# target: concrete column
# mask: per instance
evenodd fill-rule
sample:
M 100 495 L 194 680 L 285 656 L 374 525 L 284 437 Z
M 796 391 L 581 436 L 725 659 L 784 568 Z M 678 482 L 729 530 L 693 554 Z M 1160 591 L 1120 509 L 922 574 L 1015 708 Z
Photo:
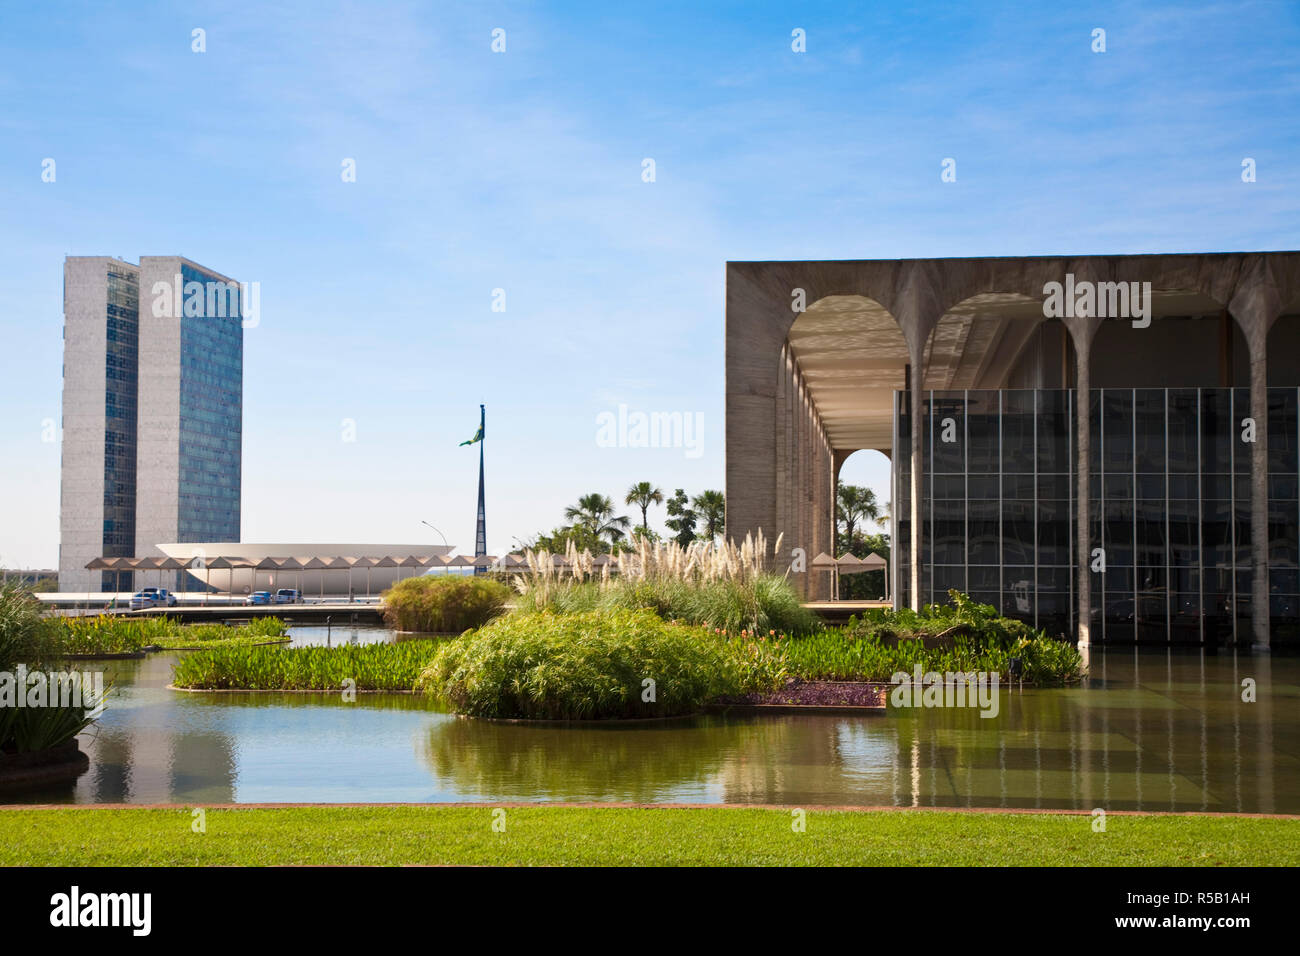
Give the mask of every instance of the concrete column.
M 796 453 L 798 458 L 798 483 L 796 488 L 795 545 L 805 550 L 809 565 L 803 579 L 803 592 L 805 599 L 811 599 L 812 593 L 811 583 L 812 579 L 811 559 L 815 556 L 815 552 L 809 550 L 810 543 L 808 529 L 808 491 L 810 483 L 809 460 L 808 396 L 804 382 L 800 374 L 797 387 L 797 396 L 798 444 Z
M 1078 646 L 1083 649 L 1090 644 L 1091 592 L 1092 573 L 1091 568 L 1090 475 L 1091 444 L 1090 423 L 1090 358 L 1091 344 L 1102 320 L 1092 317 L 1083 317 L 1068 323 L 1076 357 L 1076 522 L 1078 527 L 1076 569 L 1076 585 L 1078 617 L 1076 634 Z
M 1077 610 L 1077 642 L 1079 647 L 1087 647 L 1090 643 L 1091 604 L 1090 599 L 1091 572 L 1090 523 L 1090 469 L 1091 447 L 1090 422 L 1090 360 L 1091 334 L 1076 336 L 1076 487 L 1077 557 L 1076 578 Z
M 923 461 L 922 396 L 924 343 L 911 348 L 910 431 L 911 435 L 910 514 L 910 603 L 912 610 L 919 611 L 921 607 L 921 578 Z
M 1255 441 L 1251 446 L 1251 472 L 1252 646 L 1256 651 L 1269 652 L 1271 645 L 1270 626 L 1268 549 L 1268 439 L 1266 342 L 1272 325 L 1282 313 L 1282 304 L 1269 266 L 1263 257 L 1249 257 L 1243 264 L 1242 276 L 1228 305 L 1228 310 L 1242 330 L 1249 349 L 1250 365 L 1250 416 L 1255 422 Z M 1234 441 L 1240 442 L 1242 422 L 1233 421 Z
M 789 463 L 788 445 L 789 429 L 788 403 L 790 360 L 788 346 L 782 346 L 774 403 L 776 408 L 775 423 L 775 509 L 777 525 L 771 529 L 764 529 L 765 534 L 771 534 L 775 544 L 775 536 L 783 526 L 788 513 Z M 780 555 L 774 555 L 774 561 L 780 565 Z
M 782 503 L 784 510 L 779 525 L 772 529 L 773 536 L 785 531 L 783 545 L 786 555 L 794 545 L 794 522 L 796 518 L 795 497 L 798 482 L 797 463 L 797 447 L 798 425 L 795 409 L 797 408 L 797 393 L 793 361 L 787 372 L 786 396 L 785 403 L 787 413 L 785 458 L 786 480 L 785 496 Z M 794 581 L 798 587 L 798 579 L 796 574 Z
M 1253 649 L 1266 652 L 1270 650 L 1270 621 L 1268 553 L 1268 500 L 1267 473 L 1268 465 L 1266 356 L 1264 342 L 1267 331 L 1248 337 L 1250 348 L 1250 397 L 1251 415 L 1255 423 L 1255 441 L 1251 447 L 1251 524 Z M 1242 423 L 1236 422 L 1233 427 L 1240 428 Z
M 819 465 L 818 522 L 821 545 L 830 553 L 834 553 L 833 516 L 833 506 L 834 492 L 831 461 L 831 452 L 823 424 L 819 419 L 818 426 L 818 459 Z M 830 576 L 827 575 L 827 581 L 823 588 L 823 593 L 828 597 L 832 594 Z

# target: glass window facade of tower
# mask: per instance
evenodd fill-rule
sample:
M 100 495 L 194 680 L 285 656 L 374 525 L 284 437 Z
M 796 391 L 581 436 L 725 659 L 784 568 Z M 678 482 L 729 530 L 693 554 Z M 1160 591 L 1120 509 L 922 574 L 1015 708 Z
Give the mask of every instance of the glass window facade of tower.
M 134 555 L 135 542 L 138 357 L 138 282 L 136 274 L 110 268 L 107 273 L 104 462 L 102 554 L 107 557 L 129 557 Z M 131 572 L 102 572 L 102 588 L 108 591 L 131 589 Z
M 1091 577 L 1093 639 L 1118 642 L 1214 644 L 1249 640 L 1251 621 L 1250 443 L 1243 441 L 1243 422 L 1250 414 L 1247 388 L 1106 388 L 1091 390 L 1090 541 L 1094 558 L 1105 558 Z M 922 601 L 943 603 L 952 588 L 1055 634 L 1074 629 L 1076 537 L 1075 393 L 1069 389 L 932 391 L 924 393 L 921 582 Z M 1269 597 L 1272 629 L 1277 636 L 1293 639 L 1300 630 L 1300 454 L 1300 392 L 1293 387 L 1268 389 Z M 895 473 L 899 599 L 910 602 L 910 472 L 908 456 L 901 455 Z M 911 432 L 906 392 L 895 393 L 895 447 L 906 447 Z
M 240 485 L 242 446 L 242 331 L 239 286 L 233 282 L 227 291 L 224 280 L 184 263 L 181 270 L 184 283 L 198 282 L 205 288 L 203 315 L 182 315 L 180 346 L 180 435 L 178 541 L 238 540 L 240 533 Z

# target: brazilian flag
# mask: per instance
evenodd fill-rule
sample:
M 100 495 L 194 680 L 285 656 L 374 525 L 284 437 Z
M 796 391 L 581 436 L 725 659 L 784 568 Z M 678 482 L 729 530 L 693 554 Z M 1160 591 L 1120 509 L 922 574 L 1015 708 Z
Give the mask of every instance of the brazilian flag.
M 484 437 L 484 429 L 483 425 L 480 425 L 473 437 L 469 440 L 460 443 L 461 446 L 471 445 L 482 441 Z

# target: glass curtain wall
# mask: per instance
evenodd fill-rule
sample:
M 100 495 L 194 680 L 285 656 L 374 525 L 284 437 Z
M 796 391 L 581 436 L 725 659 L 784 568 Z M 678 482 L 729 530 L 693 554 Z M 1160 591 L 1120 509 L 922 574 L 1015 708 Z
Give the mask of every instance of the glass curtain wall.
M 105 431 L 102 552 L 105 557 L 134 557 L 135 538 L 138 360 L 138 281 L 135 275 L 110 268 L 107 273 L 105 399 Z M 133 571 L 103 571 L 100 588 L 109 592 L 133 591 Z
M 1098 389 L 1089 395 L 1092 453 L 1089 465 L 1093 555 L 1092 632 L 1096 641 L 1148 643 L 1219 643 L 1251 640 L 1250 444 L 1243 440 L 1243 419 L 1249 417 L 1248 389 Z M 1074 633 L 1075 408 L 1072 390 L 969 390 L 926 393 L 924 402 L 921 585 L 923 601 L 943 603 L 952 588 L 1053 633 Z M 1270 608 L 1274 635 L 1284 640 L 1300 633 L 1300 487 L 1297 389 L 1268 390 Z M 910 603 L 910 462 L 903 452 L 895 469 L 897 592 L 901 605 Z M 895 449 L 906 450 L 911 442 L 907 393 L 898 392 L 895 407 Z

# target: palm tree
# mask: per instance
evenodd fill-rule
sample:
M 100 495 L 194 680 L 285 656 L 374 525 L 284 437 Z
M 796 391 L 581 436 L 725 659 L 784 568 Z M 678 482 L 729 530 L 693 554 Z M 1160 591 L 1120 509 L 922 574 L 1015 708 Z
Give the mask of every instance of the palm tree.
M 625 498 L 625 504 L 631 505 L 636 504 L 642 511 L 643 519 L 641 528 L 643 532 L 648 532 L 647 517 L 648 507 L 652 504 L 663 504 L 664 496 L 661 489 L 654 487 L 650 482 L 639 482 L 629 489 Z
M 665 522 L 667 527 L 674 532 L 674 540 L 684 548 L 697 538 L 695 527 L 698 517 L 697 513 L 689 507 L 689 499 L 684 490 L 678 487 L 672 497 L 667 500 L 667 511 L 670 516 Z
M 855 528 L 866 520 L 877 520 L 881 514 L 873 489 L 852 485 L 841 485 L 838 490 L 837 501 L 837 522 L 844 524 L 844 533 L 849 549 L 853 546 Z
M 611 498 L 594 492 L 579 498 L 576 506 L 570 506 L 565 509 L 565 517 L 578 527 L 585 529 L 597 537 L 609 536 L 611 543 L 615 543 L 623 537 L 630 522 L 628 516 L 615 516 Z
M 725 526 L 725 497 L 722 492 L 714 490 L 707 490 L 694 497 L 692 501 L 698 516 L 704 523 L 704 532 L 703 536 L 712 541 L 722 532 Z

